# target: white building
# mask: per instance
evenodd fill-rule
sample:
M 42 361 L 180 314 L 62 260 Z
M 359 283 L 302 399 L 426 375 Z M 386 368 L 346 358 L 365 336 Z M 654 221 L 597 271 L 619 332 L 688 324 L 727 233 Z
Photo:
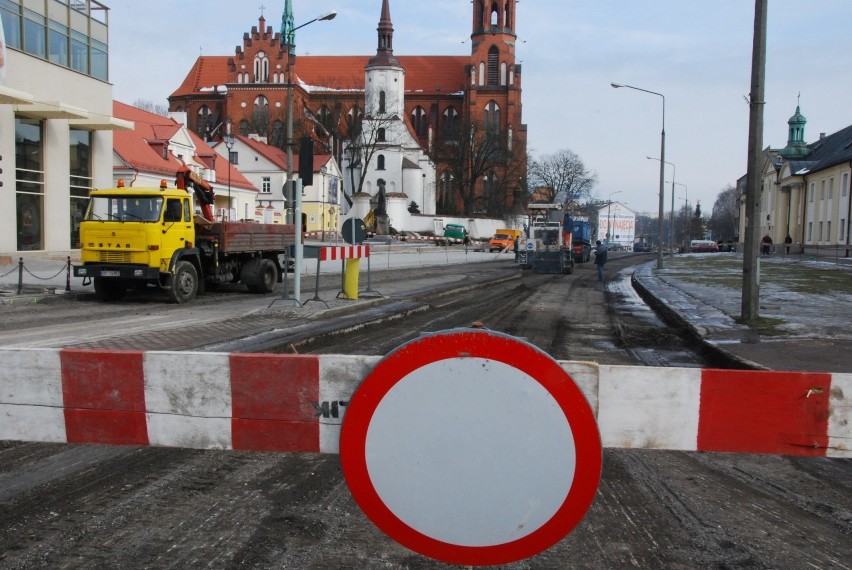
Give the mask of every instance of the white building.
M 598 226 L 597 239 L 603 242 L 605 241 L 611 244 L 619 244 L 629 249 L 634 243 L 636 231 L 636 214 L 620 202 L 613 202 L 602 207 L 597 210 L 598 220 Z
M 132 128 L 132 124 L 113 117 L 112 87 L 108 82 L 108 7 L 95 0 L 64 2 L 52 0 L 4 0 L 0 3 L 1 39 L 5 38 L 0 47 L 0 190 L 0 251 L 8 254 L 25 251 L 67 252 L 78 247 L 76 223 L 86 206 L 90 188 L 111 186 L 113 170 L 113 130 Z

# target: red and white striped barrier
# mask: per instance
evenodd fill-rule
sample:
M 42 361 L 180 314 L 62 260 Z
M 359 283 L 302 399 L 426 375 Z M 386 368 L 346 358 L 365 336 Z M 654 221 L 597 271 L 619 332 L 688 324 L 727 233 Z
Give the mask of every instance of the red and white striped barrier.
M 71 349 L 0 349 L 0 440 L 10 440 L 294 452 L 338 453 L 341 421 L 353 392 L 381 357 L 75 350 Z M 559 362 L 587 397 L 596 414 L 603 447 L 762 453 L 813 456 L 852 457 L 852 412 L 847 394 L 852 394 L 852 374 L 713 370 L 608 366 L 571 362 Z
M 369 257 L 370 251 L 369 246 L 344 246 L 322 247 L 320 251 L 320 261 L 328 261 L 348 259 L 364 258 Z

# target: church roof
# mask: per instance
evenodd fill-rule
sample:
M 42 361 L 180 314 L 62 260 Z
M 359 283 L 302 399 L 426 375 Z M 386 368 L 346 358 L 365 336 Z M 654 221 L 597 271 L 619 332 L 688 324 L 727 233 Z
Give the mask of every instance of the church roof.
M 466 69 L 470 62 L 470 56 L 397 56 L 398 60 L 406 72 L 406 93 L 431 95 L 459 93 L 466 89 L 468 79 Z M 319 88 L 345 91 L 349 90 L 364 91 L 365 68 L 372 57 L 366 56 L 297 56 L 294 83 L 301 83 L 309 91 Z M 170 96 L 175 97 L 203 94 L 228 83 L 228 61 L 231 56 L 200 56 L 178 89 Z M 262 90 L 264 84 L 249 84 L 253 88 Z M 284 85 L 269 83 L 270 87 L 280 88 Z M 248 85 L 239 83 L 242 88 Z

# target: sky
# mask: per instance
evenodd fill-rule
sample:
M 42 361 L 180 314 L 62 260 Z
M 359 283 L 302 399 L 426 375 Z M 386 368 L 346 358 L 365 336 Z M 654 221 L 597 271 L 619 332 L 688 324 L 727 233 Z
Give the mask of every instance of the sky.
M 569 148 L 599 180 L 593 197 L 620 201 L 635 212 L 657 214 L 659 201 L 659 161 L 661 142 L 663 98 L 636 90 L 611 88 L 613 81 L 665 95 L 666 163 L 665 211 L 671 209 L 673 176 L 676 209 L 699 202 L 708 216 L 719 193 L 746 173 L 753 31 L 755 2 L 748 0 L 520 0 L 517 5 L 517 59 L 522 65 L 523 119 L 528 128 L 528 151 L 537 158 Z M 228 0 L 105 0 L 110 9 L 110 76 L 116 100 L 129 104 L 141 99 L 165 105 L 200 55 L 232 55 L 263 11 L 268 25 L 278 32 L 285 0 L 248 2 Z M 852 124 L 852 0 L 769 0 L 763 147 L 781 148 L 787 143 L 787 122 L 799 105 L 808 122 L 804 136 L 809 143 Z M 469 0 L 391 0 L 395 55 L 469 55 L 473 8 Z M 292 0 L 296 26 L 334 9 L 337 13 L 335 20 L 314 23 L 296 32 L 297 55 L 372 55 L 376 50 L 381 0 Z

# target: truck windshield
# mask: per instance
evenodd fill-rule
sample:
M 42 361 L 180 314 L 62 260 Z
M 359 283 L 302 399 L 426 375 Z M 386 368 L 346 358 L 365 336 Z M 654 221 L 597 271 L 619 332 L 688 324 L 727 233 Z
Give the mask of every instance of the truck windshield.
M 91 198 L 89 208 L 85 219 L 93 221 L 149 222 L 158 222 L 163 202 L 163 198 L 159 196 L 154 197 L 136 196 L 95 196 Z

